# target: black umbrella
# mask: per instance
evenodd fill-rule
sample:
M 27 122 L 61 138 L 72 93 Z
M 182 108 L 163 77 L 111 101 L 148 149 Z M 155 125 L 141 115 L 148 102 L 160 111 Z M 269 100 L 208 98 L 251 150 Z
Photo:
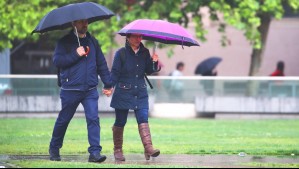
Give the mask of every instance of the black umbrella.
M 33 31 L 32 33 L 43 33 L 54 30 L 61 30 L 72 26 L 72 22 L 74 21 L 87 19 L 89 23 L 91 23 L 99 20 L 108 19 L 115 15 L 114 14 L 114 13 L 105 7 L 101 5 L 91 2 L 86 2 L 82 3 L 77 3 L 68 5 L 55 9 L 50 12 L 45 16 L 44 17 Z
M 206 76 L 207 75 L 211 75 L 212 70 L 222 61 L 222 58 L 216 57 L 213 57 L 209 58 L 205 60 L 198 65 L 196 69 L 195 74 L 200 75 Z

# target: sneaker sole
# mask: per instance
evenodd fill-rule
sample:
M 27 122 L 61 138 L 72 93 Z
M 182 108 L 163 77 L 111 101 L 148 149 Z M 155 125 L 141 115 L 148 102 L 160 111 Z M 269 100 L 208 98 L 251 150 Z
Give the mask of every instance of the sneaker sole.
M 100 160 L 94 161 L 96 160 L 90 160 L 89 158 L 89 162 L 96 163 L 100 163 L 104 162 L 107 158 L 108 157 L 104 157 L 102 158 L 98 159 Z
M 56 158 L 50 158 L 50 161 L 61 161 L 60 157 L 59 159 L 57 158 Z

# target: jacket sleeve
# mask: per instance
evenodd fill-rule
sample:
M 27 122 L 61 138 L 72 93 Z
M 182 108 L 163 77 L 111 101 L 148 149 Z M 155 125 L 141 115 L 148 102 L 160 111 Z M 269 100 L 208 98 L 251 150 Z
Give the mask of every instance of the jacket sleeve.
M 56 67 L 64 69 L 68 68 L 74 65 L 79 62 L 82 58 L 78 55 L 76 50 L 74 50 L 70 52 L 68 52 L 65 46 L 65 44 L 63 44 L 63 41 L 59 41 L 56 46 L 53 59 L 53 62 Z
M 121 57 L 120 50 L 118 50 L 115 55 L 114 59 L 111 73 L 112 85 L 114 86 L 118 83 L 121 73 L 122 65 L 121 61 Z
M 104 88 L 107 89 L 113 88 L 112 87 L 112 85 L 110 72 L 107 65 L 107 62 L 101 49 L 97 41 L 96 51 L 97 49 L 97 54 L 96 58 L 97 56 L 96 62 L 97 60 L 97 72 L 101 79 L 104 84 Z
M 154 71 L 153 67 L 155 66 L 156 69 L 158 66 L 158 62 L 156 62 L 154 63 L 151 56 L 150 55 L 149 51 L 147 50 L 145 55 L 146 57 L 146 70 L 145 68 L 146 72 L 144 72 L 148 75 L 150 75 L 156 72 L 157 71 Z

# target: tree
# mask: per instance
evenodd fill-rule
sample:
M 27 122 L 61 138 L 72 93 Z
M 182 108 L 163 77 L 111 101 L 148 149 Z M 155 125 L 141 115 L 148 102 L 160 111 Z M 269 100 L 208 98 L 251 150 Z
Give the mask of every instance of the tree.
M 90 30 L 102 43 L 102 48 L 105 53 L 115 44 L 114 39 L 115 33 L 126 24 L 134 20 L 142 18 L 159 19 L 166 19 L 172 22 L 178 23 L 187 27 L 190 22 L 196 23 L 196 34 L 203 42 L 207 33 L 202 24 L 202 15 L 200 12 L 201 7 L 208 7 L 211 20 L 219 22 L 219 30 L 222 34 L 222 44 L 226 45 L 228 41 L 225 32 L 225 28 L 229 25 L 233 26 L 243 31 L 245 36 L 251 43 L 253 47 L 250 75 L 255 75 L 259 70 L 262 60 L 262 56 L 268 33 L 270 22 L 272 18 L 281 19 L 284 13 L 284 6 L 288 6 L 295 10 L 299 8 L 299 0 L 117 0 L 98 0 L 97 2 L 107 7 L 116 13 L 116 16 L 111 18 L 110 20 L 98 22 L 91 24 Z M 0 50 L 4 48 L 12 48 L 12 41 L 25 39 L 36 40 L 40 36 L 30 36 L 31 32 L 46 13 L 58 7 L 71 3 L 82 2 L 78 0 L 62 0 L 58 1 L 52 0 L 25 0 L 21 1 L 13 0 L 7 0 L 5 1 L 0 1 L 0 16 L 2 20 L 0 27 Z M 192 15 L 192 22 L 190 19 L 189 15 Z
M 1 8 L 0 9 L 0 17 L 2 22 L 0 25 L 0 51 L 6 48 L 12 48 L 12 40 L 20 40 L 27 39 L 29 34 L 32 30 L 32 25 L 36 25 L 44 10 L 49 10 L 53 9 L 53 7 L 42 5 L 42 2 L 46 3 L 49 1 L 43 1 L 41 2 L 37 0 L 25 0 L 20 3 L 19 1 L 9 0 L 11 1 L 5 0 L 7 1 L 1 1 L 0 4 Z
M 20 1 L 16 0 L 7 0 L 5 1 L 0 1 L 0 16 L 2 23 L 0 26 L 0 51 L 6 48 L 13 48 L 13 42 L 26 40 L 27 41 L 34 41 L 38 40 L 40 36 L 36 34 L 31 35 L 31 33 L 35 27 L 39 22 L 47 13 L 56 8 L 72 3 L 83 2 L 79 0 L 61 0 L 57 1 L 53 0 L 24 0 Z M 93 23 L 90 27 L 90 31 L 95 34 L 100 41 L 104 42 L 102 48 L 104 52 L 107 52 L 109 48 L 113 45 L 113 38 L 115 33 L 118 29 L 118 22 L 116 17 L 113 17 L 111 20 Z M 112 11 L 124 11 L 121 9 L 126 8 L 125 1 L 121 1 L 117 3 L 113 0 L 99 0 L 99 3 L 107 7 L 111 7 Z M 49 32 L 47 35 L 57 40 L 61 34 Z
M 228 41 L 228 37 L 225 34 L 225 28 L 229 25 L 234 26 L 234 27 L 243 31 L 245 36 L 251 43 L 253 47 L 253 50 L 251 58 L 251 65 L 249 73 L 252 76 L 257 74 L 261 65 L 263 52 L 265 46 L 270 24 L 272 18 L 281 19 L 284 14 L 284 6 L 288 6 L 297 11 L 299 7 L 299 0 L 163 0 L 163 6 L 160 0 L 147 0 L 143 1 L 139 1 L 135 3 L 134 12 L 140 16 L 145 17 L 149 16 L 153 18 L 167 19 L 170 21 L 180 23 L 186 27 L 190 21 L 188 15 L 188 14 L 192 14 L 192 18 L 196 25 L 196 34 L 202 41 L 206 41 L 205 36 L 207 32 L 204 28 L 202 22 L 202 15 L 199 10 L 203 7 L 208 7 L 211 20 L 220 22 L 218 31 L 222 33 L 222 43 L 225 47 Z
M 290 6 L 293 10 L 298 10 L 299 6 L 299 0 L 223 0 L 211 2 L 210 6 L 212 10 L 216 11 L 220 11 L 224 16 L 225 23 L 233 26 L 241 30 L 243 30 L 246 37 L 253 45 L 253 51 L 251 57 L 251 61 L 249 75 L 252 76 L 256 75 L 259 71 L 262 61 L 263 53 L 265 48 L 271 20 L 273 17 L 277 19 L 281 19 L 284 14 L 284 6 Z

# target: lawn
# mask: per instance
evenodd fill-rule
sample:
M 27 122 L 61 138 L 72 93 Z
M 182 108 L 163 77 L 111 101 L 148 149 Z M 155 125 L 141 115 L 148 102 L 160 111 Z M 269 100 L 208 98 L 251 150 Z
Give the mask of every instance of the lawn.
M 282 156 L 299 155 L 299 124 L 297 120 L 204 120 L 200 119 L 188 120 L 156 119 L 150 119 L 153 141 L 155 147 L 159 148 L 163 154 L 199 154 L 204 155 L 225 154 L 229 155 L 244 152 L 249 155 L 261 155 Z M 56 119 L 0 119 L 0 154 L 13 155 L 47 155 L 53 127 Z M 74 118 L 69 126 L 65 139 L 64 146 L 61 151 L 61 155 L 86 155 L 88 146 L 86 123 L 84 118 Z M 135 119 L 129 119 L 125 129 L 124 144 L 124 150 L 126 154 L 143 154 L 143 148 L 139 137 L 137 124 Z M 113 124 L 113 118 L 101 118 L 101 144 L 103 147 L 103 154 L 110 155 L 113 153 L 112 133 L 111 128 Z M 27 162 L 19 162 L 21 166 L 28 166 Z

